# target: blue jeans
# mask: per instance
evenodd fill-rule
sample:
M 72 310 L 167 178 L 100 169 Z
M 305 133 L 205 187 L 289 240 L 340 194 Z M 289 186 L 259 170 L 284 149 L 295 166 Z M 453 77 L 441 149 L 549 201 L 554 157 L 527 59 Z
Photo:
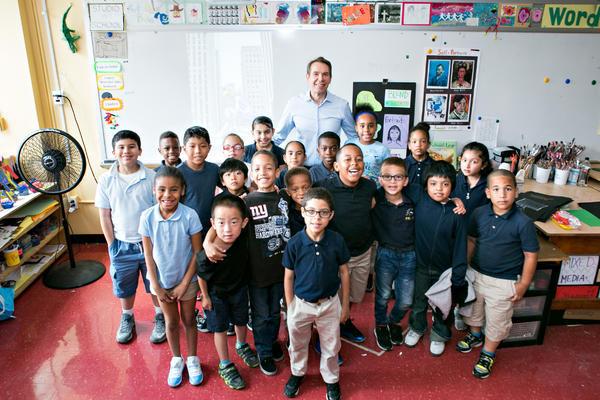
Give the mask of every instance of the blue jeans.
M 283 296 L 283 282 L 276 283 L 266 287 L 257 287 L 250 284 L 249 291 L 252 314 L 252 324 L 254 340 L 257 352 L 260 358 L 272 357 L 272 347 L 278 336 L 280 325 L 280 301 Z
M 413 302 L 416 262 L 416 255 L 414 250 L 404 251 L 398 251 L 381 246 L 378 248 L 375 266 L 376 291 L 374 304 L 376 325 L 386 325 L 390 323 L 399 323 L 406 314 Z M 394 284 L 395 298 L 394 305 L 388 317 L 388 302 L 392 293 L 392 284 Z

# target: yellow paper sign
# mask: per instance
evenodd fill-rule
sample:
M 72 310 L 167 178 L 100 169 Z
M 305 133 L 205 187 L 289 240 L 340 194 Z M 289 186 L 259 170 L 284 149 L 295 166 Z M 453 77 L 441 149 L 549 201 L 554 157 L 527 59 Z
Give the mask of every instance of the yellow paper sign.
M 546 4 L 541 25 L 544 28 L 558 28 L 579 29 L 594 28 L 598 29 L 600 25 L 600 6 L 596 5 L 568 4 L 566 5 L 552 4 Z
M 123 80 L 123 76 L 121 72 L 117 74 L 98 74 L 97 77 L 98 90 L 122 90 L 124 85 Z
M 101 99 L 101 108 L 104 110 L 108 111 L 112 111 L 121 110 L 123 106 L 123 101 L 119 98 L 104 98 L 106 99 Z

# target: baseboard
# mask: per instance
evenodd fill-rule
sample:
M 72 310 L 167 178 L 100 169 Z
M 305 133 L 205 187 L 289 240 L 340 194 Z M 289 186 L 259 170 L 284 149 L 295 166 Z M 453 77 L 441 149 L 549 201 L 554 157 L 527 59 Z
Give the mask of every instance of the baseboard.
M 95 244 L 99 243 L 101 244 L 106 243 L 104 236 L 101 234 L 76 234 L 71 236 L 72 243 L 77 244 Z

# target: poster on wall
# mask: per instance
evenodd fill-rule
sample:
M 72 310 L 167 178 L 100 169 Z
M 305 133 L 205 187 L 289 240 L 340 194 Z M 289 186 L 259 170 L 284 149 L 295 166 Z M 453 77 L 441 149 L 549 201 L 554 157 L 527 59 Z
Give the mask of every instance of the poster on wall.
M 353 82 L 353 114 L 358 106 L 368 105 L 373 109 L 377 117 L 377 128 L 374 140 L 380 141 L 389 148 L 391 154 L 405 157 L 406 153 L 408 132 L 414 123 L 414 115 L 416 88 L 416 83 L 384 82 Z
M 439 129 L 458 129 L 470 126 L 472 118 L 472 109 L 474 104 L 476 79 L 478 70 L 479 50 L 469 49 L 456 49 L 438 48 L 426 50 L 425 76 L 422 115 L 422 120 Z

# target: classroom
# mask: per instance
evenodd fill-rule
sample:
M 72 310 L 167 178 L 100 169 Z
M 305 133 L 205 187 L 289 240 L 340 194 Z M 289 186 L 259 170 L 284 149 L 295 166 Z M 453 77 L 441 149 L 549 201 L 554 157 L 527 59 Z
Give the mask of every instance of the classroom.
M 0 314 L 0 397 L 4 399 L 241 398 L 370 399 L 378 395 L 394 398 L 593 399 L 600 393 L 600 89 L 600 3 L 592 1 L 564 0 L 535 2 L 282 0 L 1 0 L 0 5 L 0 43 L 5 53 L 0 68 Z

